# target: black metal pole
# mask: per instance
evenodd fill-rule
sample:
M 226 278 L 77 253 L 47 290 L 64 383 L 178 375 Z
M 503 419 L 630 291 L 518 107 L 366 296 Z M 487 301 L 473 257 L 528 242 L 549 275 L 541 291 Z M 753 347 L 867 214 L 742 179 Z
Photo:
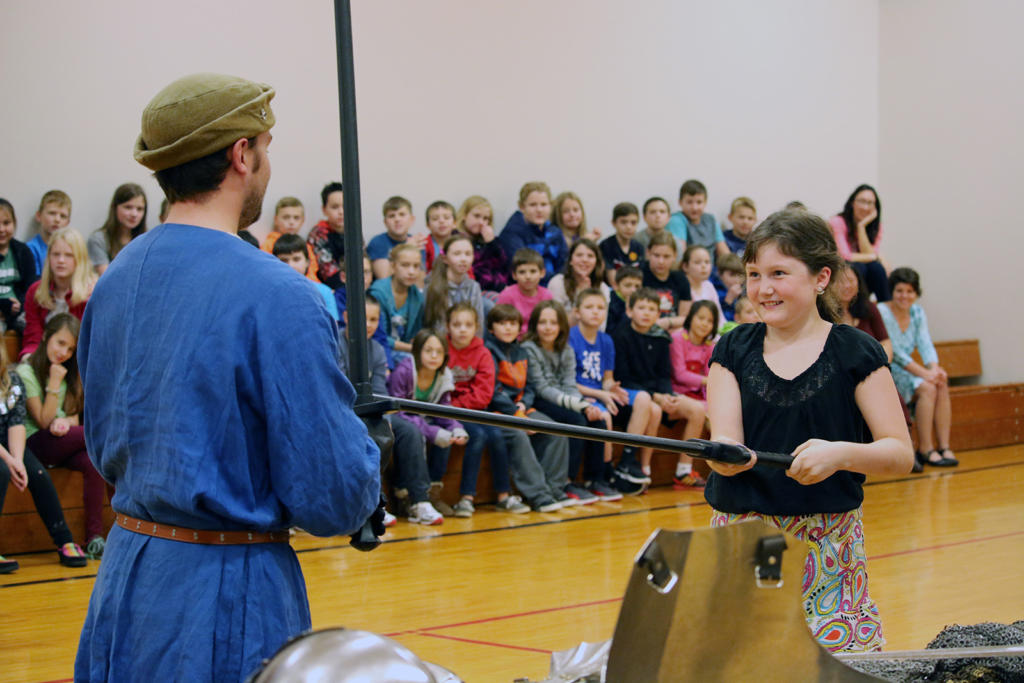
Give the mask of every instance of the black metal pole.
M 349 377 L 356 391 L 356 404 L 371 401 L 372 390 L 369 376 L 368 343 L 365 332 L 366 328 L 363 265 L 363 233 L 361 223 L 361 205 L 352 36 L 351 25 L 351 10 L 349 0 L 334 0 L 335 15 L 342 171 L 345 225 L 344 240 L 345 247 L 346 307 L 349 354 Z

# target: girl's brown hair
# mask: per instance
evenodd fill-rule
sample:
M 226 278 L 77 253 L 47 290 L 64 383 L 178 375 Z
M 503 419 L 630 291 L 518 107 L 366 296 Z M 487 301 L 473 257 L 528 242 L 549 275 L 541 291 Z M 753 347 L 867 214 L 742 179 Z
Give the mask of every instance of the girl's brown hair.
M 476 308 L 468 301 L 461 301 L 449 307 L 445 313 L 446 321 L 451 321 L 456 314 L 462 312 L 467 312 L 471 314 L 476 324 L 477 331 L 479 331 L 481 322 L 479 319 Z
M 582 201 L 576 193 L 571 191 L 565 191 L 556 196 L 553 202 L 552 222 L 561 230 L 563 228 L 562 209 L 563 205 L 566 200 L 573 200 L 579 204 L 581 212 L 581 222 L 574 236 L 576 240 L 583 238 L 587 233 L 587 226 L 585 210 Z
M 598 288 L 605 279 L 605 264 L 600 248 L 591 239 L 581 238 L 570 248 L 568 258 L 563 272 L 565 292 L 570 302 L 575 301 L 580 285 L 576 278 L 576 274 L 571 265 L 572 257 L 579 248 L 587 248 L 596 256 L 595 266 L 590 277 L 590 286 Z
M 106 221 L 100 229 L 104 234 L 111 260 L 115 257 L 123 247 L 120 241 L 119 234 L 120 227 L 117 217 L 117 207 L 137 197 L 142 197 L 146 207 L 139 225 L 132 229 L 130 238 L 133 239 L 144 233 L 147 229 L 148 201 L 142 187 L 134 183 L 125 183 L 118 187 L 113 194 Z
M 835 290 L 837 277 L 844 264 L 839 255 L 832 231 L 822 218 L 807 211 L 798 209 L 786 209 L 768 216 L 748 237 L 743 256 L 744 265 L 755 262 L 760 248 L 771 243 L 782 253 L 803 263 L 813 275 L 828 267 L 830 274 L 830 280 L 824 291 L 817 298 L 818 313 L 824 320 L 835 323 L 840 322 L 838 300 Z
M 449 359 L 448 346 L 445 339 L 443 338 L 430 328 L 424 327 L 414 336 L 411 345 L 411 354 L 413 358 L 413 362 L 414 372 L 418 370 L 421 364 L 420 362 L 421 354 L 426 342 L 432 337 L 437 338 L 439 342 L 444 350 L 444 359 L 442 364 L 435 373 L 435 377 L 447 367 Z
M 554 350 L 559 353 L 565 349 L 569 334 L 569 326 L 567 314 L 563 306 L 554 300 L 546 300 L 537 304 L 531 313 L 528 323 L 528 329 L 524 341 L 533 341 L 539 348 L 541 344 L 537 330 L 540 316 L 547 308 L 555 311 L 559 327 L 559 333 L 554 342 Z
M 80 328 L 80 321 L 69 313 L 59 313 L 50 318 L 44 329 L 42 340 L 26 361 L 31 368 L 40 385 L 44 385 L 47 381 L 51 364 L 47 352 L 47 346 L 50 339 L 61 330 L 67 330 L 73 337 L 77 345 Z M 77 350 L 62 364 L 67 370 L 65 377 L 67 388 L 63 409 L 66 415 L 76 415 L 81 413 L 83 406 L 83 390 L 78 368 Z
M 423 321 L 425 326 L 447 325 L 446 311 L 449 307 L 448 296 L 448 279 L 447 274 L 448 266 L 443 255 L 448 253 L 450 246 L 459 241 L 466 241 L 472 250 L 472 240 L 467 236 L 460 234 L 453 234 L 442 244 L 442 258 L 435 260 L 431 272 L 425 295 L 424 317 Z

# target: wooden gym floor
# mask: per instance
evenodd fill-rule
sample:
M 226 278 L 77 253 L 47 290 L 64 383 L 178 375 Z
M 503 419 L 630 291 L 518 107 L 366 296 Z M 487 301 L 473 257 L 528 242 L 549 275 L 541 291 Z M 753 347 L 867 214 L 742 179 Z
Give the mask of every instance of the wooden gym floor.
M 293 540 L 307 579 L 314 627 L 345 626 L 391 635 L 423 658 L 446 666 L 468 681 L 509 681 L 519 676 L 541 679 L 547 671 L 550 651 L 611 637 L 633 556 L 654 528 L 687 529 L 707 526 L 710 512 L 700 493 L 659 488 L 639 497 L 548 514 L 507 515 L 483 506 L 472 520 L 447 520 L 439 527 L 417 527 L 402 521 L 388 532 L 384 546 L 366 555 L 347 547 L 347 538 L 320 539 L 300 534 Z M 865 511 L 871 593 L 880 605 L 889 649 L 920 649 L 948 623 L 1010 622 L 1024 617 L 1024 495 L 1024 444 L 962 453 L 960 468 L 868 481 Z M 0 579 L 0 681 L 39 682 L 70 681 L 77 642 L 97 564 L 76 570 L 59 567 L 53 552 L 17 556 L 23 568 Z

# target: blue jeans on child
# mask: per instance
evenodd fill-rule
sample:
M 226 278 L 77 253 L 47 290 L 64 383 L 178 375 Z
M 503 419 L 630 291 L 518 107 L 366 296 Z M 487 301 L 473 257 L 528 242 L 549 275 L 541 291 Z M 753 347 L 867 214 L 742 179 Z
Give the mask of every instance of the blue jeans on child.
M 511 485 L 509 479 L 509 458 L 501 428 L 466 421 L 462 423 L 469 436 L 468 442 L 464 448 L 460 484 L 460 496 L 475 496 L 477 481 L 482 460 L 484 446 L 487 446 L 490 458 L 495 492 L 500 493 L 509 492 Z

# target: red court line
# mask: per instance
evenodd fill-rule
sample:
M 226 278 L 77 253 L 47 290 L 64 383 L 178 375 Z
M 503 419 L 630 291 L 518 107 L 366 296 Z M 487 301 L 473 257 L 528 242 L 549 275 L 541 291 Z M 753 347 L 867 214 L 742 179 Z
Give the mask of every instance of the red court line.
M 413 631 L 408 633 L 411 635 L 419 635 L 436 638 L 446 639 L 471 644 L 480 645 L 531 652 L 550 655 L 553 651 L 543 649 L 507 644 L 498 643 L 440 634 Z
M 920 548 L 897 551 L 876 555 L 869 556 L 868 561 L 899 556 L 966 545 L 1022 535 L 1024 531 L 1015 531 L 996 535 L 953 542 Z
M 74 679 L 73 678 L 70 678 L 66 679 L 62 679 L 51 681 L 41 682 L 44 683 L 73 683 Z
M 409 633 L 419 633 L 423 632 L 491 622 L 566 610 L 605 604 L 622 601 L 621 597 L 613 598 L 535 610 L 496 616 L 449 624 L 438 625 L 405 631 L 383 634 L 389 637 L 392 637 Z

